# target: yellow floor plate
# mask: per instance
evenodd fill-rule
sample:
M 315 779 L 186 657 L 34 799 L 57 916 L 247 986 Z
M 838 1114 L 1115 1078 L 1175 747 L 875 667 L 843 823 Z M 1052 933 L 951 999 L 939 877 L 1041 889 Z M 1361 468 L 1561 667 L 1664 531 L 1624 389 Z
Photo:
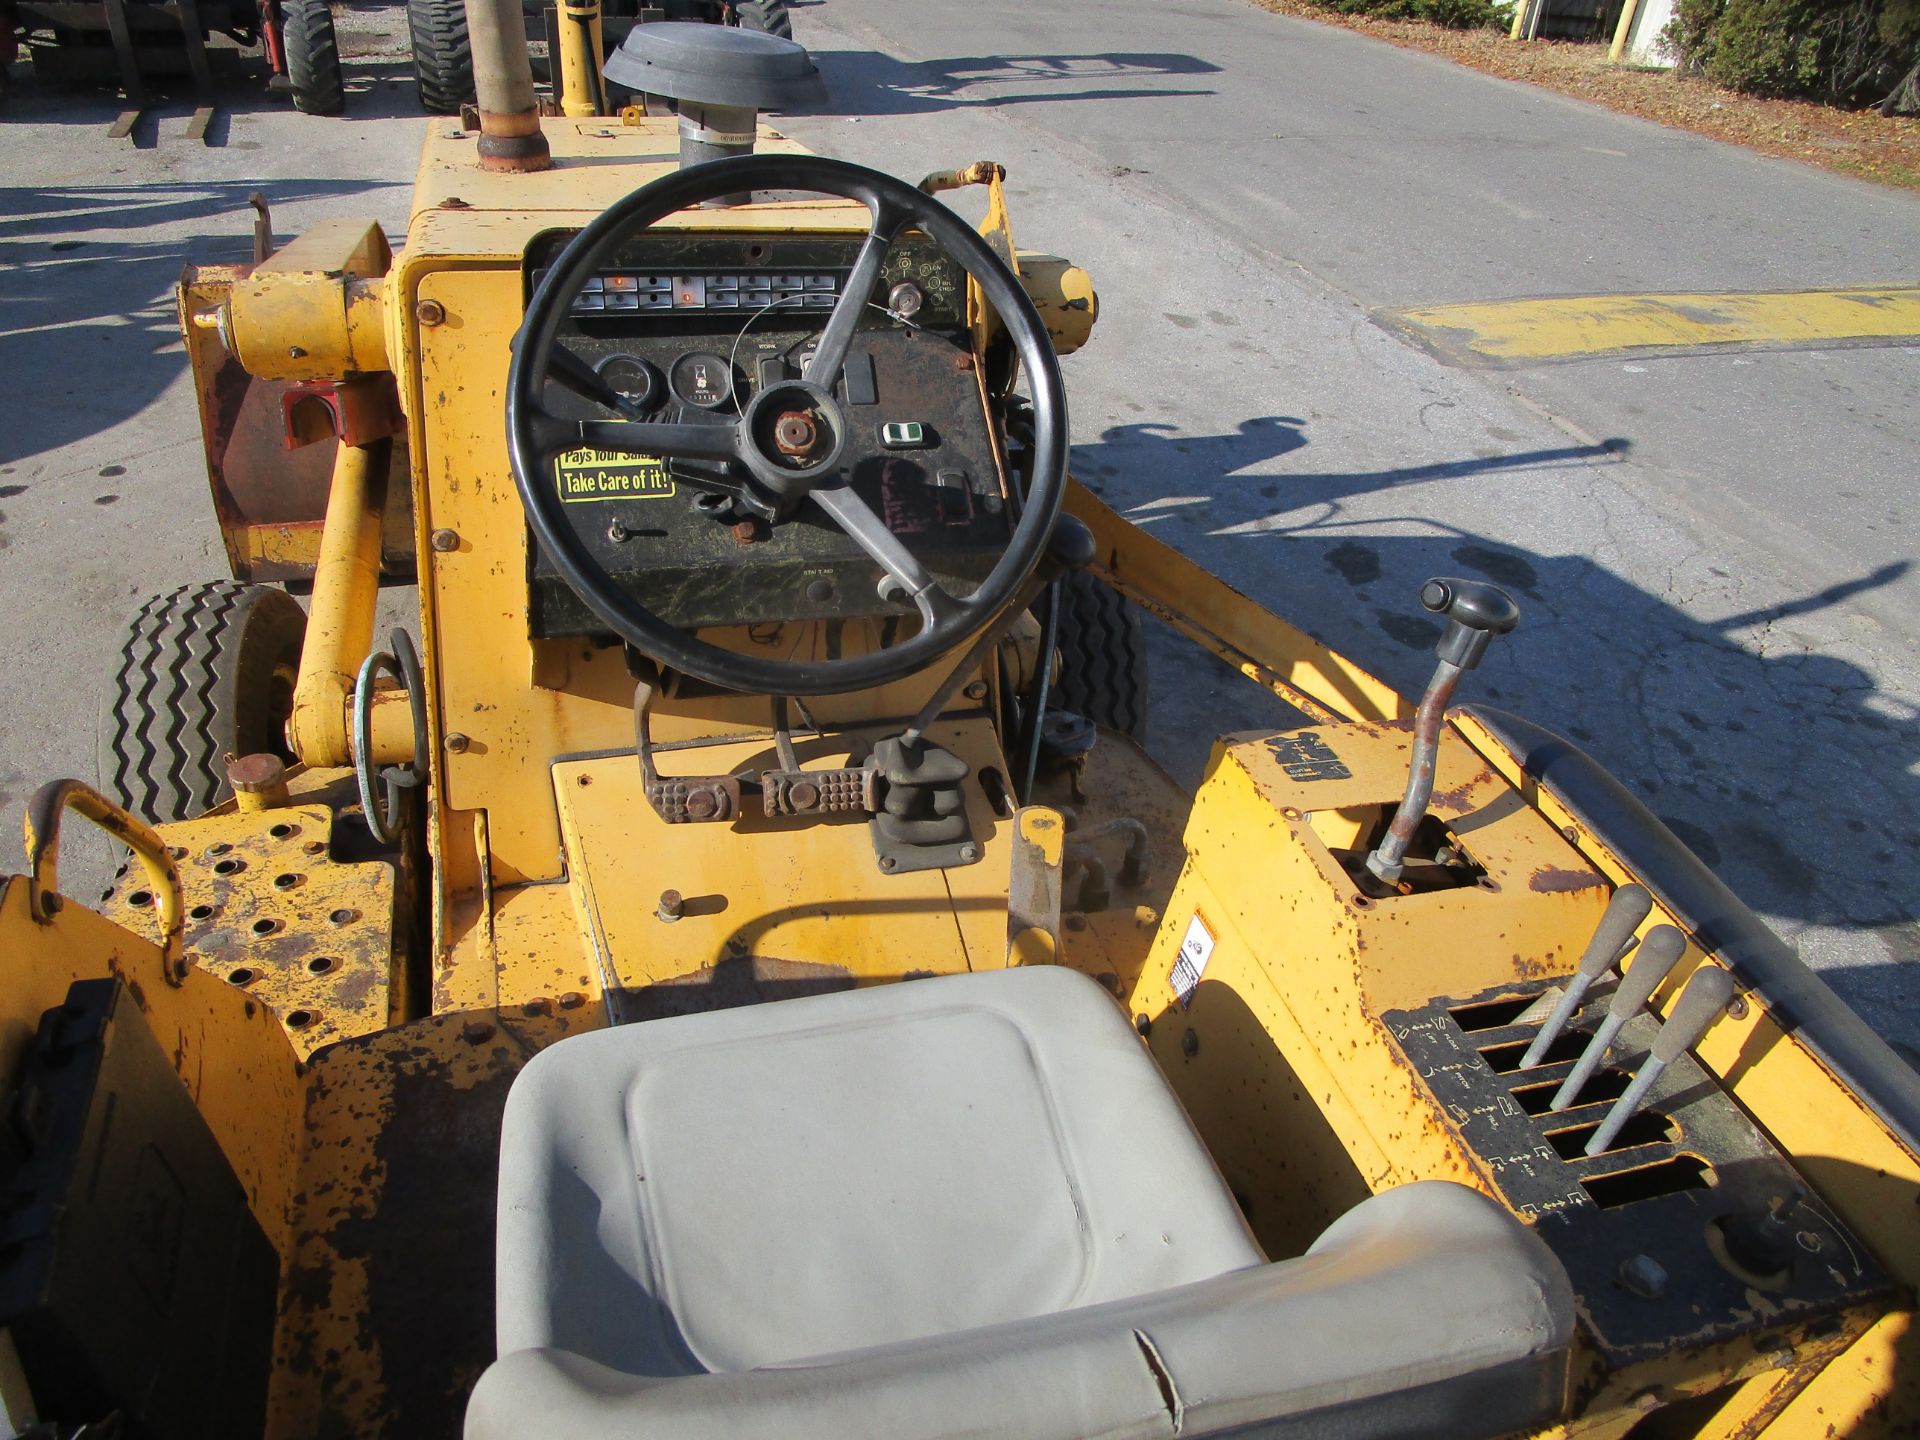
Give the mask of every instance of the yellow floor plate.
M 1799 348 L 1920 340 L 1920 287 L 1884 286 L 1837 290 L 1764 293 L 1615 295 L 1490 301 L 1374 312 L 1378 322 L 1452 363 L 1483 366 L 1513 366 L 1637 352 L 1678 353 L 1705 352 L 1728 346 Z

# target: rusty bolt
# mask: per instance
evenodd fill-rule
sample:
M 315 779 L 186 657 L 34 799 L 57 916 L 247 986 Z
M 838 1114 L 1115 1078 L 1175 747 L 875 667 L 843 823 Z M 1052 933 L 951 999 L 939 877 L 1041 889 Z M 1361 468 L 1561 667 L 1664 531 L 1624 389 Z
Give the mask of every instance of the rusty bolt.
M 435 552 L 446 553 L 456 550 L 459 544 L 458 533 L 449 528 L 437 528 L 430 533 L 430 546 Z
M 674 889 L 666 889 L 660 894 L 656 915 L 661 921 L 671 923 L 681 918 L 684 912 L 684 902 L 681 893 Z
M 964 688 L 963 693 L 966 698 L 976 701 L 984 700 L 988 693 L 988 684 L 983 680 L 977 680 L 970 683 Z
M 416 307 L 416 316 L 420 324 L 429 328 L 441 325 L 447 318 L 444 305 L 436 300 L 425 299 L 420 301 Z
M 686 813 L 695 820 L 710 819 L 718 813 L 720 808 L 719 798 L 710 788 L 701 788 L 690 791 L 686 801 Z
M 788 800 L 795 809 L 811 809 L 819 802 L 820 794 L 818 786 L 811 781 L 795 782 L 788 790 Z
M 490 1023 L 482 1021 L 470 1021 L 463 1027 L 462 1038 L 469 1044 L 479 1044 L 491 1039 L 495 1032 L 495 1027 Z
M 470 747 L 471 743 L 470 737 L 460 731 L 447 734 L 445 743 L 448 751 L 455 754 L 465 753 Z
M 733 523 L 729 528 L 736 542 L 742 545 L 753 544 L 761 538 L 759 524 L 754 519 L 748 518 Z
M 796 457 L 804 456 L 811 452 L 819 440 L 818 428 L 810 415 L 803 411 L 787 411 L 778 417 L 774 430 L 776 448 L 783 454 Z
M 956 356 L 954 364 L 956 370 L 964 372 L 971 371 L 975 368 L 975 360 L 971 353 L 964 352 Z

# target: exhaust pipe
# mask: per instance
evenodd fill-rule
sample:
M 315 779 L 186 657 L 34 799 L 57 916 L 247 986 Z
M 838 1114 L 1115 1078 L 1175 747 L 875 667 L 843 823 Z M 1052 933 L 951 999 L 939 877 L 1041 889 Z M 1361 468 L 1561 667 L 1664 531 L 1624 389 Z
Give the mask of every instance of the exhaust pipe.
M 481 132 L 478 142 L 478 156 L 484 169 L 508 172 L 530 172 L 552 167 L 550 149 L 540 129 L 521 0 L 465 0 Z

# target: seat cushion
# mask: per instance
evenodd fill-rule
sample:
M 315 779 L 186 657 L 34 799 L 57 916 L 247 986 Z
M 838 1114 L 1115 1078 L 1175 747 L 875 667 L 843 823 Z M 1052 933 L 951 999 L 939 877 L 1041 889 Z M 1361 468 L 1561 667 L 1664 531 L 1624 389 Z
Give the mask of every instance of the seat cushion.
M 557 1348 L 635 1378 L 727 1373 L 987 1327 L 1145 1295 L 1262 1264 L 1263 1257 L 1186 1115 L 1110 995 L 1084 976 L 1059 966 L 923 980 L 639 1024 L 572 1038 L 537 1056 L 515 1084 L 506 1111 L 501 1155 L 497 1285 L 499 1351 Z
M 467 1409 L 466 1440 L 519 1440 L 529 1434 L 565 1434 L 581 1440 L 832 1440 L 862 1434 L 925 1440 L 991 1435 L 1003 1440 L 1136 1440 L 1140 1437 L 1259 1436 L 1271 1440 L 1476 1440 L 1535 1429 L 1564 1412 L 1574 1302 L 1565 1273 L 1544 1244 L 1488 1197 L 1451 1182 L 1428 1181 L 1374 1195 L 1334 1223 L 1302 1258 L 1235 1271 L 1150 1295 L 746 1373 L 659 1380 L 628 1374 L 560 1349 L 506 1353 L 483 1376 Z

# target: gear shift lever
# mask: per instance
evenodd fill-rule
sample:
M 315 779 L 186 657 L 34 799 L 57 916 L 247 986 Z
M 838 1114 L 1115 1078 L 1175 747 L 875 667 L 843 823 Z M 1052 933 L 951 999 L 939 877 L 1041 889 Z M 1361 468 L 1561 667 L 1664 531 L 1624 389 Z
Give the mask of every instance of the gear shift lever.
M 1447 624 L 1436 649 L 1439 663 L 1421 699 L 1415 719 L 1411 767 L 1405 794 L 1384 838 L 1366 860 L 1367 871 L 1389 887 L 1399 882 L 1408 848 L 1424 815 L 1433 790 L 1439 733 L 1460 676 L 1477 665 L 1494 637 L 1512 631 L 1521 616 L 1517 605 L 1502 589 L 1483 582 L 1437 577 L 1424 584 L 1419 597 L 1426 610 L 1446 616 Z

